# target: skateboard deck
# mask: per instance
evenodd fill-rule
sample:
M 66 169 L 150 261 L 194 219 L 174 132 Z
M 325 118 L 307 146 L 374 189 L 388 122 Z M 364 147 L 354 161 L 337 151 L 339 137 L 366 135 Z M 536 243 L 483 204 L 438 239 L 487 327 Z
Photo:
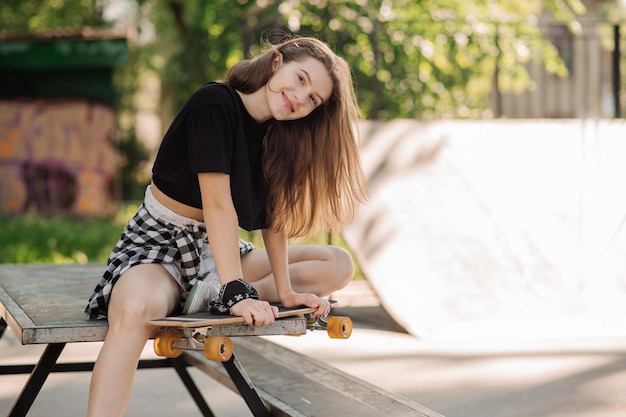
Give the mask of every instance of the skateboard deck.
M 307 330 L 325 330 L 331 338 L 346 339 L 350 337 L 352 330 L 351 318 L 334 316 L 327 319 L 312 317 L 311 313 L 315 312 L 316 308 L 304 307 L 286 308 L 278 304 L 273 304 L 279 308 L 278 317 L 274 323 L 262 326 L 248 326 L 242 317 L 210 314 L 210 312 L 201 312 L 184 315 L 172 316 L 150 321 L 149 324 L 156 328 L 156 333 L 154 337 L 154 350 L 157 355 L 172 358 L 179 356 L 183 350 L 203 350 L 206 358 L 223 362 L 229 361 L 232 356 L 232 343 L 229 338 L 233 336 L 290 335 L 301 335 L 306 334 Z M 331 307 L 336 305 L 336 301 L 330 299 Z
M 208 312 L 198 312 L 192 314 L 172 316 L 150 321 L 149 324 L 153 326 L 162 327 L 187 328 L 195 328 L 233 324 L 246 323 L 242 317 L 225 315 L 219 315 Z M 314 312 L 317 308 L 304 307 L 286 308 L 278 304 L 272 304 L 279 308 L 278 319 L 283 318 L 309 314 Z M 331 301 L 331 306 L 337 302 Z

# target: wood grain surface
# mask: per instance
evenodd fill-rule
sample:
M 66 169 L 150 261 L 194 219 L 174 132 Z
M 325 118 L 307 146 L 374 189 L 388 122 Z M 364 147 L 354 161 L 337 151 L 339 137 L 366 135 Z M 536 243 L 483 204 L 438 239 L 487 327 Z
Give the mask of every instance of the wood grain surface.
M 60 343 L 102 341 L 109 327 L 105 320 L 93 321 L 86 318 L 84 311 L 89 297 L 105 268 L 104 264 L 89 264 L 85 265 L 73 264 L 60 265 L 40 264 L 0 265 L 0 314 L 15 333 L 22 344 Z

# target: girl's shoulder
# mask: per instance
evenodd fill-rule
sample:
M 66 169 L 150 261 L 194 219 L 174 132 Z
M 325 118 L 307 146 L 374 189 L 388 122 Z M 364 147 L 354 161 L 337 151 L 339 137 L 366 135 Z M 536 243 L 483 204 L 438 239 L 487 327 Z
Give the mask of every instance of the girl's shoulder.
M 199 104 L 221 103 L 230 104 L 236 107 L 238 107 L 240 99 L 235 89 L 226 84 L 219 82 L 209 82 L 200 87 L 191 97 L 190 100 L 195 101 Z

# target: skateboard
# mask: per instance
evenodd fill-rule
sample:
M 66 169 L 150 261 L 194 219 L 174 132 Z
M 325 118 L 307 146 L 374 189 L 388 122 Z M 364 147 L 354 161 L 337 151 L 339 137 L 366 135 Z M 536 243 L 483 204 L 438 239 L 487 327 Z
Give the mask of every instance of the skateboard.
M 159 356 L 171 358 L 176 358 L 185 350 L 201 350 L 206 358 L 213 361 L 226 362 L 231 359 L 233 350 L 230 338 L 235 336 L 286 335 L 298 336 L 306 334 L 307 330 L 325 330 L 330 338 L 345 339 L 350 337 L 352 330 L 352 320 L 348 317 L 332 316 L 325 318 L 316 318 L 311 315 L 317 309 L 308 307 L 285 308 L 279 304 L 272 304 L 279 308 L 278 317 L 274 323 L 259 327 L 247 325 L 242 317 L 217 315 L 206 312 L 200 312 L 191 314 L 167 317 L 149 322 L 151 326 L 156 327 L 154 339 L 154 351 Z M 337 301 L 331 300 L 331 307 L 335 306 Z

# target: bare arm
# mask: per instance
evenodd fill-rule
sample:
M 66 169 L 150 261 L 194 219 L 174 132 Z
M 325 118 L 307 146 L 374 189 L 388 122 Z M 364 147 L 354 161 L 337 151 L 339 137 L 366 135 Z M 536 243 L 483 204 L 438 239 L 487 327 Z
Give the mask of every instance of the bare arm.
M 238 229 L 238 218 L 232 200 L 230 189 L 230 179 L 228 175 L 223 173 L 200 173 L 198 177 L 202 196 L 203 215 L 211 250 L 217 269 L 221 285 L 243 277 L 240 259 Z
M 330 306 L 327 300 L 321 298 L 314 294 L 304 293 L 297 293 L 292 289 L 289 271 L 288 248 L 287 239 L 285 233 L 276 231 L 268 228 L 269 229 L 263 229 L 262 233 L 267 253 L 274 277 L 275 283 L 280 301 L 286 307 L 294 307 L 302 305 L 318 308 L 317 312 L 313 315 L 327 315 L 330 310 Z
M 293 291 L 291 285 L 288 268 L 288 260 L 287 239 L 284 233 L 275 231 L 271 229 L 263 229 L 262 234 L 276 286 L 279 298 L 285 306 L 286 300 Z
M 238 219 L 232 200 L 230 188 L 230 177 L 223 173 L 200 173 L 198 176 L 202 198 L 204 221 L 211 250 L 221 284 L 221 286 L 243 277 L 239 248 Z M 243 317 L 249 325 L 259 326 L 272 323 L 277 315 L 277 308 L 264 301 L 245 299 L 234 305 L 231 309 L 231 314 Z

